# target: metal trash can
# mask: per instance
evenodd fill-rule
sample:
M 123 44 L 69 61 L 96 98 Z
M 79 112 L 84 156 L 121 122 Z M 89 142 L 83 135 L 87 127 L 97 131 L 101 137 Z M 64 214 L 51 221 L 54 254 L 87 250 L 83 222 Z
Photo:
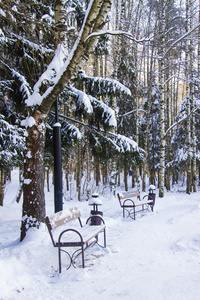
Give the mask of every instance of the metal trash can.
M 95 217 L 91 219 L 91 224 L 89 225 L 101 225 L 102 221 L 100 218 L 96 217 Z M 91 216 L 98 216 L 98 215 L 102 217 L 103 217 L 103 212 L 94 210 L 91 210 Z
M 153 200 L 154 204 L 155 202 L 156 192 L 155 191 L 156 189 L 154 185 L 150 185 L 149 188 L 148 200 Z
M 93 194 L 91 199 L 89 201 L 89 205 L 92 205 L 93 206 L 93 210 L 91 210 L 90 216 L 98 216 L 98 215 L 102 217 L 103 217 L 103 212 L 102 212 L 98 210 L 98 206 L 102 205 L 102 201 L 99 198 L 99 194 Z M 92 218 L 91 217 L 91 221 L 90 225 L 101 225 L 102 221 L 100 218 L 96 217 Z

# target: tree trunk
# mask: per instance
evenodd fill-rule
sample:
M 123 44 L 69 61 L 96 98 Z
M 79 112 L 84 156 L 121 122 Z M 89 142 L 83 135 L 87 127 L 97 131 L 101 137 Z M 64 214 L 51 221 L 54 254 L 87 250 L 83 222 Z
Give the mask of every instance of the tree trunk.
M 19 188 L 16 198 L 16 202 L 19 203 L 23 190 L 23 184 L 24 178 L 23 173 L 24 173 L 21 167 L 19 170 Z
M 162 13 L 161 20 L 161 51 L 160 55 L 162 59 L 161 58 L 160 65 L 160 76 L 161 80 L 160 85 L 160 92 L 161 96 L 160 103 L 160 125 L 161 141 L 160 156 L 160 160 L 159 181 L 159 197 L 164 197 L 164 187 L 165 167 L 165 100 L 164 87 L 164 83 L 165 79 L 164 74 L 165 63 L 163 55 L 164 53 L 164 43 L 165 37 L 164 33 L 165 23 L 165 0 L 161 1 L 161 9 Z
M 200 76 L 200 27 L 199 25 L 198 32 L 198 76 Z M 200 22 L 200 0 L 199 1 L 199 24 Z
M 21 241 L 23 240 L 26 234 L 27 230 L 31 227 L 39 227 L 40 222 L 44 222 L 45 212 L 44 182 L 43 162 L 44 154 L 45 139 L 46 127 L 46 118 L 38 110 L 35 112 L 34 119 L 36 124 L 32 126 L 27 128 L 28 135 L 26 139 L 26 147 L 27 147 L 25 156 L 24 173 L 23 196 L 23 207 L 21 229 Z
M 124 156 L 124 179 L 125 187 L 125 191 L 128 191 L 128 179 L 127 181 L 128 177 L 128 172 L 127 167 L 126 154 Z
M 187 166 L 187 182 L 186 193 L 189 194 L 191 193 L 191 137 L 190 120 L 190 116 L 189 118 L 190 112 L 190 88 L 189 83 L 190 79 L 189 72 L 189 42 L 187 39 L 186 44 L 186 85 L 186 89 L 187 109 L 187 117 L 188 115 L 187 122 Z M 186 0 L 186 32 L 190 31 L 189 30 L 189 0 Z
M 78 195 L 78 201 L 81 201 L 81 176 L 82 178 L 81 173 L 81 154 L 80 156 L 81 152 L 81 142 L 78 142 L 77 145 L 77 151 L 76 156 L 77 160 L 76 167 L 76 184 Z
M 3 206 L 4 195 L 5 179 L 5 171 L 2 169 L 0 169 L 0 206 Z
M 50 171 L 49 173 L 49 167 L 47 167 L 46 171 L 46 175 L 47 189 L 48 193 L 50 190 L 49 176 Z
M 196 143 L 195 124 L 195 113 L 193 113 L 192 116 L 192 120 L 191 124 L 192 124 L 191 128 L 192 146 L 192 153 L 193 151 L 192 160 L 192 184 L 193 192 L 197 192 L 197 187 L 196 168 Z M 194 94 L 194 52 L 194 48 L 193 41 L 194 35 L 192 35 L 190 41 L 190 59 L 191 77 L 190 92 L 191 98 L 191 102 L 192 108 L 193 110 L 195 105 Z M 193 4 L 191 0 L 190 1 L 190 29 L 192 29 L 193 25 L 193 17 L 192 13 L 193 9 Z
M 29 108 L 29 116 L 27 119 L 30 127 L 27 128 L 27 134 L 26 145 L 27 149 L 25 158 L 24 173 L 24 193 L 21 232 L 21 240 L 23 240 L 29 227 L 39 227 L 40 222 L 44 222 L 45 210 L 43 164 L 46 124 L 47 116 L 52 105 L 60 94 L 76 73 L 80 64 L 87 60 L 94 44 L 96 38 L 94 37 L 87 39 L 88 35 L 101 29 L 102 29 L 106 22 L 107 14 L 110 10 L 111 6 L 111 0 L 94 0 L 89 3 L 83 26 L 68 58 L 66 57 L 62 60 L 63 67 L 60 59 L 59 70 L 54 69 L 58 60 L 59 51 L 56 51 L 56 54 L 48 68 L 42 75 L 34 87 L 32 95 L 26 100 L 26 103 Z M 52 73 L 54 73 L 56 77 L 52 78 Z M 52 83 L 48 87 L 48 82 Z M 55 72 L 59 72 L 59 77 L 57 77 L 58 73 Z M 62 2 L 58 0 L 59 4 Z M 34 120 L 35 124 L 32 125 Z

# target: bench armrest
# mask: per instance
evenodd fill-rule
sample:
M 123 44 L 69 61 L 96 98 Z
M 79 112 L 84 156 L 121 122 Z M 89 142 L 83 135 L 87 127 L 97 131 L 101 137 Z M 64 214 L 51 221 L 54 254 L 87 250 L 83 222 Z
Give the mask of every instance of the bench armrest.
M 135 202 L 131 199 L 128 198 L 123 201 L 123 205 L 121 206 L 126 206 L 130 205 L 135 206 Z M 129 205 L 129 203 L 130 203 L 130 204 Z
M 79 236 L 80 240 L 79 242 L 79 238 L 75 243 L 74 241 L 74 237 L 73 239 L 69 239 L 66 243 L 69 244 L 70 244 L 70 242 L 73 244 L 77 243 L 81 243 L 82 245 L 83 241 L 83 238 L 79 231 L 75 230 L 77 229 L 67 228 L 69 229 L 66 229 L 60 233 L 58 240 L 58 247 L 63 246 L 61 245 L 65 243 L 65 242 L 62 243 L 61 240 L 62 236 L 66 233 L 73 232 L 77 234 Z

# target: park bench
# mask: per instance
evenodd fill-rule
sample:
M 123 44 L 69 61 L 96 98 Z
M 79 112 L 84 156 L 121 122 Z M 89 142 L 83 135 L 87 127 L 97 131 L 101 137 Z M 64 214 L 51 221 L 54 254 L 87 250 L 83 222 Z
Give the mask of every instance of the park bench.
M 129 217 L 135 220 L 136 216 L 136 213 L 146 210 L 148 210 L 150 206 L 152 213 L 155 203 L 155 195 L 152 191 L 152 189 L 150 189 L 149 192 L 149 194 L 144 196 L 141 201 L 140 197 L 140 193 L 137 191 L 133 191 L 121 192 L 117 193 L 118 198 L 121 208 L 122 206 L 123 212 L 123 216 L 125 219 L 125 215 L 127 212 L 127 217 Z
M 89 247 L 97 243 L 100 247 L 106 247 L 106 226 L 104 221 L 101 216 L 91 216 L 86 220 L 86 224 L 83 226 L 80 218 L 81 216 L 79 209 L 76 207 L 74 207 L 69 209 L 58 212 L 52 215 L 45 218 L 45 221 L 54 247 L 58 247 L 59 274 L 61 271 L 61 252 L 66 253 L 69 257 L 70 262 L 67 268 L 68 270 L 72 264 L 75 268 L 75 260 L 80 254 L 82 257 L 82 267 L 84 268 L 85 266 L 84 251 Z M 98 243 L 98 237 L 101 232 L 104 236 L 104 245 L 102 246 Z M 91 225 L 93 218 L 98 219 L 98 226 Z M 69 251 L 64 250 L 65 246 L 69 248 Z M 79 222 L 73 221 L 78 220 Z M 69 226 L 69 221 L 70 223 L 71 226 Z

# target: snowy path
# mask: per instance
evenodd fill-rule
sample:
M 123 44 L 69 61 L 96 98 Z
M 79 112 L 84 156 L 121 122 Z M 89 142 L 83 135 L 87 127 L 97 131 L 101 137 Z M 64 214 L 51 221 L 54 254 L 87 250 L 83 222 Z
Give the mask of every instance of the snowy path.
M 53 248 L 45 226 L 38 230 L 30 232 L 25 242 L 19 243 L 17 239 L 20 225 L 20 206 L 14 203 L 0 209 L 0 296 L 0 300 L 32 299 L 51 300 L 75 300 L 79 298 L 90 300 L 94 299 L 115 300 L 127 299 L 144 300 L 200 300 L 200 203 L 199 199 L 200 193 L 189 196 L 184 194 L 167 193 L 164 199 L 157 198 L 155 212 L 137 216 L 136 221 L 122 218 L 122 212 L 116 199 L 104 199 L 102 209 L 107 226 L 107 248 L 103 249 L 96 246 L 88 251 L 86 269 L 73 268 L 58 275 L 57 249 Z M 86 202 L 68 202 L 64 205 L 71 207 L 78 204 L 84 218 L 87 218 L 90 208 Z M 48 208 L 53 205 L 49 195 Z

